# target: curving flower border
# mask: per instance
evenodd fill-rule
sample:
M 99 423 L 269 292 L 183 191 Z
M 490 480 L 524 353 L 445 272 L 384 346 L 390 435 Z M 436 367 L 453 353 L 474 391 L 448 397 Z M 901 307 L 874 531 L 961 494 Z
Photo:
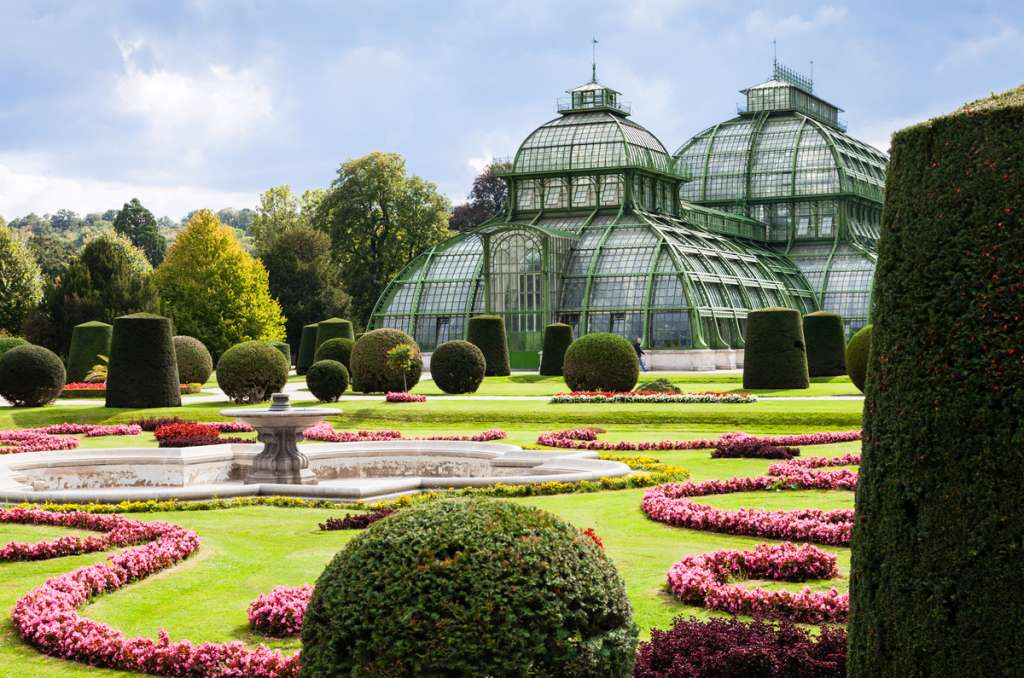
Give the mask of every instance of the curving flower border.
M 563 392 L 554 394 L 548 401 L 552 404 L 593 404 L 616 403 L 655 403 L 700 404 L 720 403 L 725 404 L 741 404 L 757 402 L 757 396 L 745 393 L 708 392 L 687 392 L 683 393 L 650 391 L 628 391 L 622 392 L 582 391 L 580 392 Z
M 405 437 L 397 430 L 361 430 L 355 431 L 335 430 L 327 421 L 322 421 L 304 430 L 303 437 L 307 440 L 313 440 L 327 442 L 377 442 L 395 440 L 430 440 L 483 442 L 499 440 L 506 438 L 508 433 L 501 429 L 489 429 L 475 435 L 464 435 Z
M 648 451 L 652 450 L 671 451 L 717 448 L 722 445 L 743 443 L 751 445 L 786 446 L 820 445 L 861 440 L 862 433 L 860 429 L 843 431 L 774 436 L 753 436 L 742 432 L 726 433 L 716 439 L 672 440 L 634 442 L 630 441 L 611 442 L 598 440 L 596 436 L 605 431 L 594 428 L 579 428 L 543 433 L 537 439 L 538 444 L 554 448 L 617 451 Z
M 250 603 L 247 610 L 250 627 L 253 631 L 262 635 L 277 638 L 291 636 L 300 633 L 304 614 L 313 593 L 313 585 L 308 584 L 300 587 L 277 586 L 267 594 L 262 594 Z

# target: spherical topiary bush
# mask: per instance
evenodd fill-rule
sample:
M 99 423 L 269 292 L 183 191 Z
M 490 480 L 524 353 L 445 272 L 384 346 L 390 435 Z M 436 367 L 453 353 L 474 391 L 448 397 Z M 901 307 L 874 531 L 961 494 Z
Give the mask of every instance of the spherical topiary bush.
M 314 362 L 318 362 L 322 360 L 331 360 L 339 362 L 346 366 L 347 371 L 351 366 L 351 354 L 355 343 L 352 339 L 340 337 L 335 337 L 324 342 L 318 346 L 315 352 Z
M 467 333 L 467 340 L 478 347 L 486 358 L 486 376 L 506 376 L 511 374 L 504 321 L 501 316 L 491 315 L 470 317 L 468 324 Z
M 223 354 L 218 362 L 216 372 L 218 384 L 228 397 L 237 403 L 254 403 L 266 401 L 273 393 L 280 392 L 287 382 L 289 367 L 282 353 L 265 341 L 253 340 L 234 345 Z
M 109 360 L 112 335 L 112 326 L 106 323 L 97 321 L 91 321 L 77 325 L 73 328 L 68 356 L 67 377 L 69 382 L 82 382 L 95 365 L 100 364 L 102 359 L 98 356 L 106 356 Z
M 173 337 L 173 342 L 177 363 L 180 384 L 206 383 L 213 371 L 214 366 L 211 354 L 203 343 L 194 337 L 180 335 Z
M 744 356 L 743 387 L 747 389 L 804 389 L 809 387 L 809 379 L 805 340 L 800 312 L 786 308 L 769 308 L 749 312 L 747 319 Z
M 291 350 L 290 346 L 287 342 L 275 340 L 269 340 L 268 343 L 282 354 L 285 358 L 290 368 L 291 365 Z
M 32 345 L 20 345 L 7 350 L 0 359 L 0 394 L 15 407 L 35 407 L 50 403 L 60 395 L 66 382 L 66 372 L 63 364 L 57 355 L 44 347 Z
M 326 341 L 333 338 L 345 338 L 355 340 L 352 323 L 349 320 L 333 317 L 317 323 L 317 334 L 315 347 L 317 348 Z
M 423 365 L 419 351 L 405 375 L 405 379 L 400 371 L 387 367 L 387 352 L 400 344 L 416 345 L 412 337 L 400 330 L 381 328 L 362 334 L 353 347 L 350 360 L 352 384 L 353 389 L 364 393 L 398 391 L 413 388 L 420 378 Z
M 320 402 L 335 402 L 347 390 L 349 383 L 349 373 L 345 365 L 338 361 L 329 359 L 315 361 L 307 372 L 306 377 L 307 388 Z
M 373 524 L 338 553 L 319 578 L 302 623 L 302 676 L 558 676 L 623 678 L 630 675 L 634 662 L 637 633 L 623 582 L 601 549 L 575 528 L 546 511 L 499 501 L 480 499 L 449 499 L 403 510 Z
M 0 336 L 0 357 L 9 350 L 17 346 L 29 345 L 30 342 L 21 337 L 7 336 Z
M 845 359 L 845 332 L 842 318 L 839 314 L 821 311 L 808 314 L 803 317 L 803 329 L 806 346 L 809 377 L 838 376 L 846 373 Z
M 318 323 L 308 324 L 303 326 L 300 341 L 298 352 L 296 359 L 296 373 L 304 376 L 314 361 Z
M 539 375 L 558 376 L 563 375 L 563 365 L 565 352 L 573 341 L 573 334 L 572 327 L 566 324 L 558 323 L 546 325 L 543 340 L 543 346 Z
M 845 356 L 846 366 L 851 382 L 864 393 L 866 386 L 866 379 L 868 363 L 871 346 L 872 324 L 867 324 L 852 336 L 847 346 Z
M 599 332 L 585 335 L 572 343 L 566 351 L 563 366 L 563 375 L 566 383 L 571 391 L 601 391 L 618 392 L 631 390 L 636 383 L 639 375 L 639 360 L 633 346 L 624 338 L 615 334 Z
M 472 393 L 478 389 L 484 377 L 486 366 L 485 358 L 478 347 L 466 341 L 457 340 L 444 343 L 437 347 L 431 356 L 430 371 L 434 382 L 443 392 L 451 394 Z
M 138 408 L 180 406 L 181 400 L 175 349 L 173 344 L 170 318 L 147 313 L 138 313 L 114 318 L 106 393 L 106 407 Z

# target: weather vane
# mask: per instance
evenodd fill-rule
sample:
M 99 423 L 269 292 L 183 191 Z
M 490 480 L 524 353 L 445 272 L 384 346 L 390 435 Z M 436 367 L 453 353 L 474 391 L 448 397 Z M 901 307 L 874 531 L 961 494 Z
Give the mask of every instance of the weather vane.
M 596 48 L 598 41 L 595 36 L 592 39 L 592 82 L 597 83 L 596 70 Z

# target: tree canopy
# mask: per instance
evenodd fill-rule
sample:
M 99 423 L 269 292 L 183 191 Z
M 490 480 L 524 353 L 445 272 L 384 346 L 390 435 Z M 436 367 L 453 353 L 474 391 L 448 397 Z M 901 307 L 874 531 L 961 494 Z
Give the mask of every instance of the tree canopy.
M 497 175 L 493 164 L 488 164 L 484 169 L 474 180 L 467 202 L 456 206 L 453 210 L 449 223 L 449 229 L 456 231 L 466 231 L 476 227 L 500 212 L 507 199 L 508 192 L 507 183 Z
M 40 268 L 29 250 L 0 219 L 0 330 L 13 334 L 20 333 L 23 321 L 42 299 L 43 285 Z
M 164 238 L 159 232 L 156 219 L 152 213 L 140 203 L 136 197 L 123 205 L 113 222 L 113 226 L 116 231 L 126 236 L 133 244 L 142 249 L 150 263 L 155 266 L 162 262 L 166 249 L 166 242 Z

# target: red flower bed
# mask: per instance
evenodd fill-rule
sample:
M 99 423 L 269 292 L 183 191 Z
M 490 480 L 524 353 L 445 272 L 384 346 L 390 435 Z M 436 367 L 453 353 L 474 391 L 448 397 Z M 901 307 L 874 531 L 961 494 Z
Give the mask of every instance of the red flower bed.
M 313 586 L 308 584 L 300 587 L 290 587 L 282 586 L 276 587 L 268 594 L 262 594 L 249 605 L 248 610 L 249 623 L 254 632 L 271 637 L 284 637 L 298 634 L 301 629 L 304 614 L 313 592 Z
M 610 442 L 597 440 L 597 435 L 603 431 L 591 428 L 580 428 L 544 433 L 538 437 L 537 444 L 555 448 L 618 451 L 642 451 L 657 450 L 668 451 L 716 448 L 721 445 L 734 444 L 741 439 L 751 444 L 755 443 L 774 446 L 797 446 L 827 444 L 861 440 L 861 430 L 775 436 L 751 436 L 744 433 L 727 433 L 716 439 L 674 440 L 635 442 L 628 441 Z
M 176 424 L 197 424 L 197 422 L 176 417 L 147 417 L 135 420 L 131 423 L 141 427 L 142 430 L 153 432 L 158 428 L 165 425 Z M 215 427 L 218 431 L 222 433 L 253 432 L 254 430 L 251 426 L 239 421 L 228 421 L 224 422 L 203 422 L 204 426 Z
M 220 438 L 220 427 L 210 424 L 186 423 L 165 424 L 157 427 L 154 434 L 158 442 L 158 446 L 162 448 L 175 448 L 232 443 L 252 443 L 253 441 L 236 437 Z

